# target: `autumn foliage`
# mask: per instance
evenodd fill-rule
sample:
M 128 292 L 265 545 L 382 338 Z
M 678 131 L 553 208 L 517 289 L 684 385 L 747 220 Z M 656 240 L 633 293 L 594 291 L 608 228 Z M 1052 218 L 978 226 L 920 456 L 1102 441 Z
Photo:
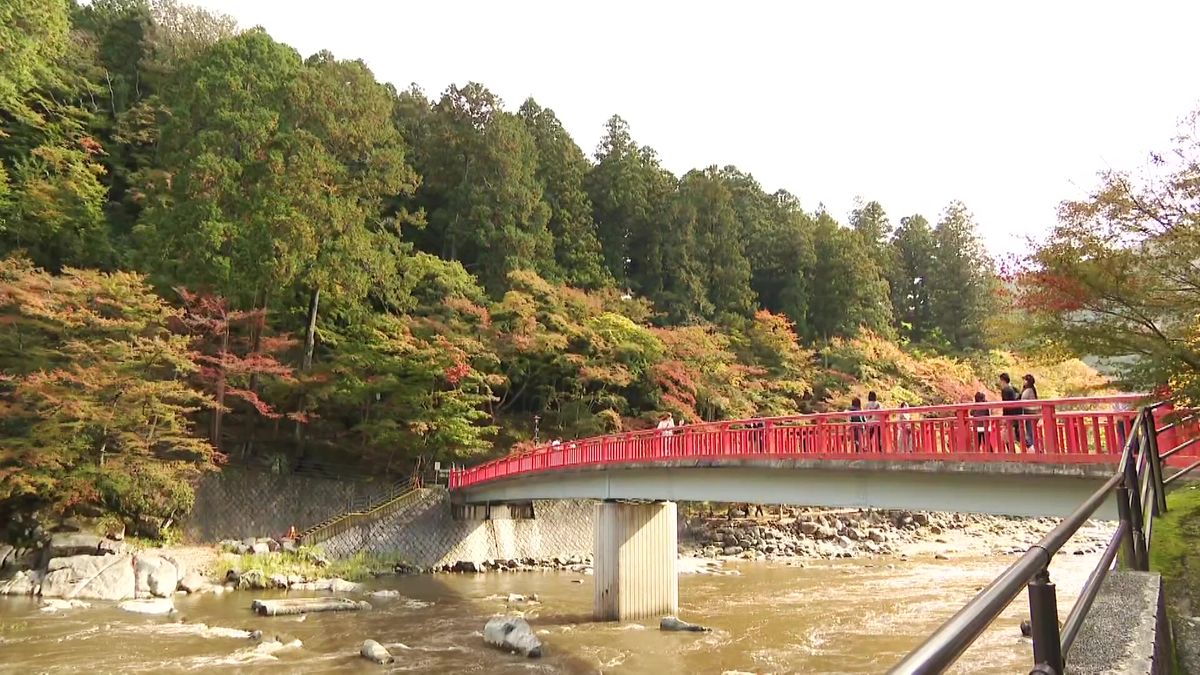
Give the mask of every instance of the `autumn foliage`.
M 194 428 L 196 414 L 214 404 L 211 398 L 188 382 L 199 369 L 191 338 L 172 329 L 182 314 L 155 295 L 138 274 L 68 270 L 53 276 L 16 257 L 0 261 L 0 369 L 4 374 L 0 387 L 0 508 L 7 512 L 23 504 L 47 507 L 60 512 L 84 505 L 132 515 L 167 516 L 188 510 L 192 498 L 188 480 L 212 466 L 215 450 Z

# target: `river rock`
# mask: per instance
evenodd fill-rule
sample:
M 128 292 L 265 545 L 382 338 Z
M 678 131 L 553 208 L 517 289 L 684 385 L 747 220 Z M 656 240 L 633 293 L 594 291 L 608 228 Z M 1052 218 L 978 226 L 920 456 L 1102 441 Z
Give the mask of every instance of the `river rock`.
M 289 585 L 287 576 L 283 574 L 275 574 L 270 577 L 269 582 L 270 587 L 282 589 L 287 589 Z
M 710 632 L 710 628 L 682 621 L 673 616 L 667 616 L 660 619 L 660 630 L 665 631 L 702 632 Z
M 25 596 L 33 595 L 40 591 L 41 576 L 38 572 L 22 570 L 17 572 L 12 578 L 5 581 L 0 581 L 0 594 L 4 595 Z
M 188 593 L 198 593 L 205 589 L 209 584 L 203 576 L 194 571 L 186 575 L 179 581 L 178 588 Z
M 43 612 L 50 612 L 63 611 L 73 609 L 83 609 L 91 607 L 90 603 L 75 599 L 64 599 L 53 598 L 44 601 L 42 605 L 39 609 Z
M 496 617 L 489 620 L 486 624 L 483 631 L 483 638 L 487 644 L 532 658 L 536 658 L 542 656 L 542 645 L 527 622 L 523 619 L 518 617 Z
M 373 598 L 385 598 L 389 599 L 394 598 L 398 598 L 400 595 L 399 591 L 391 589 L 386 590 L 379 590 L 373 591 L 368 595 Z
M 476 573 L 484 571 L 482 563 L 477 563 L 473 561 L 458 561 L 453 566 L 451 571 L 458 572 Z
M 808 521 L 799 523 L 799 531 L 805 535 L 812 535 L 816 533 L 820 526 L 816 523 Z
M 118 608 L 124 611 L 150 615 L 166 615 L 174 612 L 173 601 L 169 598 L 155 598 L 153 599 L 143 599 L 127 600 L 118 604 Z
M 364 658 L 379 664 L 387 664 L 392 663 L 394 659 L 388 651 L 379 643 L 374 640 L 365 640 L 360 650 L 360 655 Z
M 265 588 L 265 582 L 266 578 L 264 572 L 259 569 L 251 569 L 239 574 L 236 581 L 238 589 L 261 589 Z
M 44 547 L 43 554 L 45 560 L 60 557 L 66 557 L 80 555 L 96 555 L 101 554 L 101 543 L 106 540 L 94 534 L 77 532 L 62 532 L 53 534 Z
M 362 584 L 357 583 L 338 578 L 334 578 L 329 581 L 329 591 L 335 593 L 356 593 L 362 591 Z
M 109 556 L 78 555 L 50 559 L 48 564 L 46 577 L 42 580 L 40 592 L 43 597 L 78 598 L 117 601 L 134 598 L 136 594 L 136 579 L 132 555 Z
M 265 542 L 255 542 L 250 547 L 251 552 L 256 555 L 262 555 L 269 554 L 271 551 L 269 545 Z
M 174 562 L 169 559 L 152 554 L 142 553 L 137 556 L 134 561 L 135 581 L 135 592 L 138 597 L 169 597 L 176 590 L 180 576 L 179 571 Z

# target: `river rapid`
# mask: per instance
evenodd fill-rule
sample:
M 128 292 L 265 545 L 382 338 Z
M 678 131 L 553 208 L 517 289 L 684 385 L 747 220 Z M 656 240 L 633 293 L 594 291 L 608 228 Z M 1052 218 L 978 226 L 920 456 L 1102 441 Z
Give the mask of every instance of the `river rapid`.
M 861 673 L 883 673 L 1015 559 L 1011 556 L 957 557 L 948 561 L 923 556 L 907 560 L 883 558 L 793 562 L 767 561 L 729 563 L 720 575 L 686 574 L 680 578 L 681 619 L 712 627 L 712 633 L 662 633 L 656 623 L 591 623 L 592 576 L 561 572 L 468 575 L 450 574 L 382 578 L 368 585 L 370 589 L 396 589 L 400 598 L 370 598 L 371 611 L 265 618 L 250 613 L 251 599 L 284 596 L 282 591 L 176 597 L 177 616 L 169 619 L 130 615 L 98 601 L 89 608 L 45 613 L 34 599 L 0 597 L 0 673 L 163 673 L 186 672 L 256 673 L 410 672 L 433 673 Z M 1023 593 L 960 662 L 957 673 L 1024 673 L 1031 662 L 1030 642 L 1020 636 L 1019 622 L 1029 614 Z M 523 612 L 545 645 L 545 657 L 529 661 L 484 646 L 480 631 L 489 616 L 514 610 Z M 1058 556 L 1051 568 L 1064 618 L 1099 553 Z M 394 665 L 378 666 L 357 656 L 364 638 L 380 641 L 397 658 Z M 227 636 L 225 629 L 258 629 L 264 633 L 264 643 Z M 539 604 L 507 606 L 509 593 L 539 595 Z M 302 645 L 282 648 L 271 640 L 277 634 L 283 644 L 298 639 Z

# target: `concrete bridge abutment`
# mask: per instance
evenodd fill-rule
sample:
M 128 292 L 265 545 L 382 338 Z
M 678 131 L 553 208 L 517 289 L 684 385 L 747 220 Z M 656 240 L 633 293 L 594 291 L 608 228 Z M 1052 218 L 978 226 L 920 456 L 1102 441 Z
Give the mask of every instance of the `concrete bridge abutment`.
M 677 504 L 669 501 L 638 503 L 606 501 L 596 505 L 593 542 L 594 549 L 595 619 L 603 621 L 624 621 L 678 614 L 677 533 Z

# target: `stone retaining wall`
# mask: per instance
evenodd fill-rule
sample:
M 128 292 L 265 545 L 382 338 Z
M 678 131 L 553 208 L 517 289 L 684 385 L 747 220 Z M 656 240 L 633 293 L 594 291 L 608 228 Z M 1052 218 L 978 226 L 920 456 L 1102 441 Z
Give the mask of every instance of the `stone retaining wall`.
M 372 554 L 398 554 L 414 565 L 431 567 L 462 561 L 583 556 L 592 553 L 592 522 L 595 502 L 586 500 L 570 501 L 535 501 L 533 519 L 513 519 L 506 508 L 493 509 L 491 520 L 453 520 L 448 493 L 441 489 L 426 489 L 418 499 L 391 516 L 342 533 L 320 544 L 328 555 L 342 557 L 361 551 Z
M 204 476 L 196 489 L 196 502 L 191 514 L 182 523 L 185 539 L 195 543 L 212 543 L 224 539 L 282 535 L 292 526 L 302 530 L 349 509 L 355 500 L 372 499 L 386 491 L 387 486 L 379 483 L 344 481 L 293 475 L 283 475 L 248 469 L 232 467 Z

